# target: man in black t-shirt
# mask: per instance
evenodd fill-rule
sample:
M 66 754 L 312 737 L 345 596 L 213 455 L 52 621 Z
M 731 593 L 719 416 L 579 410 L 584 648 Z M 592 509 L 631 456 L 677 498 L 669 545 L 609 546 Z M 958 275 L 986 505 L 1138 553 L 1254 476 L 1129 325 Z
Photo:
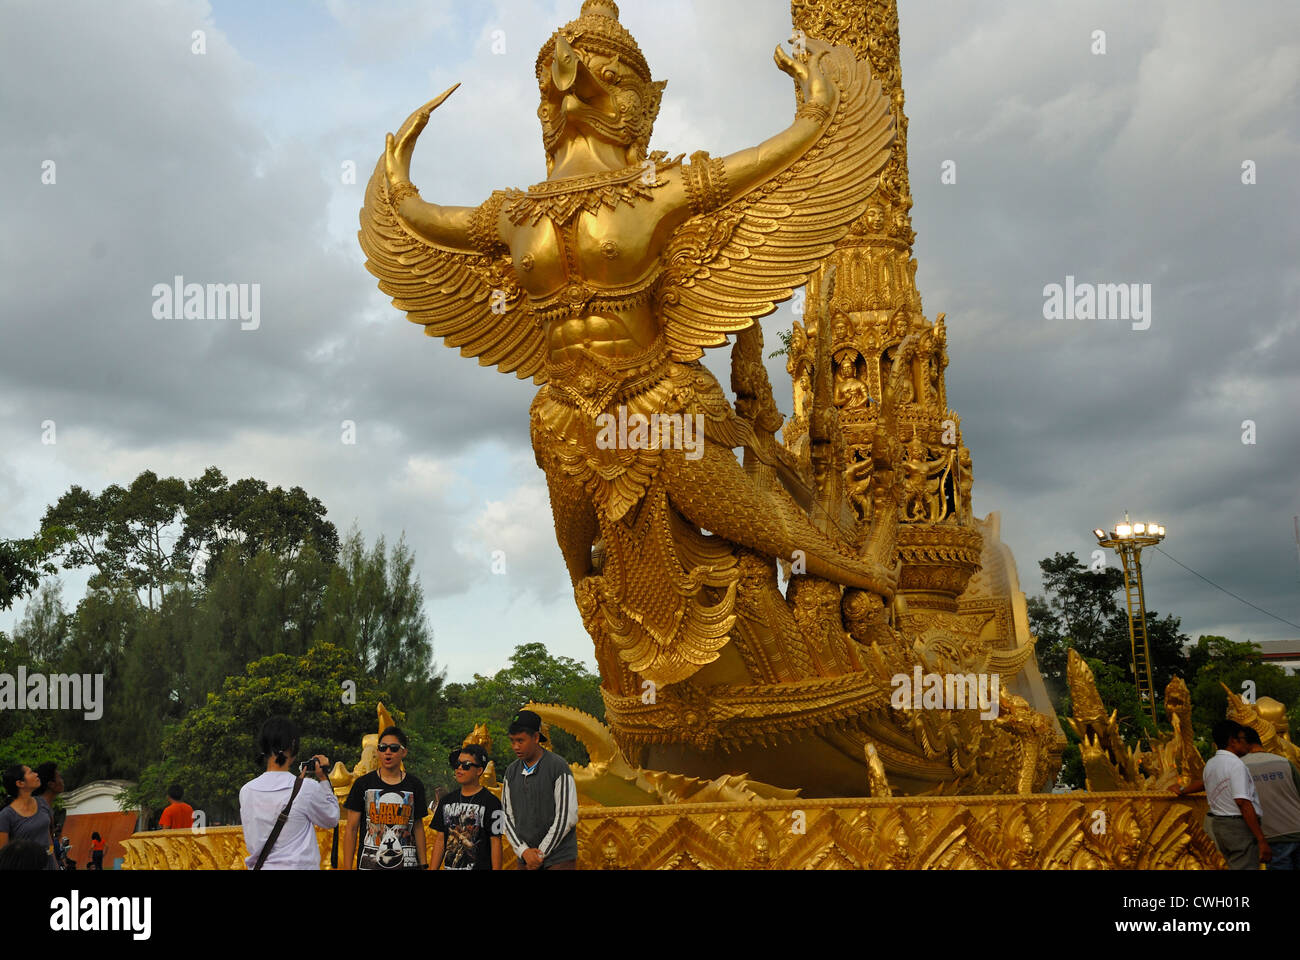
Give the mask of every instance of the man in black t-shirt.
M 479 783 L 479 779 L 487 763 L 487 754 L 481 745 L 469 744 L 451 752 L 449 757 L 459 788 L 441 799 L 433 816 L 432 829 L 436 832 L 432 857 L 433 869 L 460 870 L 486 870 L 501 869 L 502 850 L 501 846 L 504 812 L 500 801 Z
M 343 806 L 348 815 L 343 848 L 339 861 L 339 869 L 381 870 L 426 869 L 426 850 L 423 821 L 426 810 L 425 790 L 421 780 L 402 771 L 402 760 L 407 754 L 407 737 L 397 726 L 389 726 L 381 734 L 377 748 L 379 766 L 377 770 L 359 777 L 355 782 Z M 361 836 L 360 851 L 356 850 L 359 831 Z

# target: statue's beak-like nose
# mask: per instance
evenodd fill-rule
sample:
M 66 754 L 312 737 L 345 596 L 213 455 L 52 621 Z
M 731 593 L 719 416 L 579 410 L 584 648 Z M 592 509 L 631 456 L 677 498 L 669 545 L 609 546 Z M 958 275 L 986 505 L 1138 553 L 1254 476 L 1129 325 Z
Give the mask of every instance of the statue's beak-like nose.
M 552 65 L 552 79 L 558 91 L 562 93 L 568 92 L 575 84 L 578 73 L 579 57 L 563 36 L 558 36 L 556 42 L 555 53 Z

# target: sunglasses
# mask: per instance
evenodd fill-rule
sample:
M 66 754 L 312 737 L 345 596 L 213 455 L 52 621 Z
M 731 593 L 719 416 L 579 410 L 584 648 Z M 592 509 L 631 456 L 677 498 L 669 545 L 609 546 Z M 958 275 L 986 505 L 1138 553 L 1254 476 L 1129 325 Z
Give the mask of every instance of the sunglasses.
M 468 770 L 478 768 L 478 764 L 472 761 L 461 761 L 457 762 L 454 762 L 450 765 L 455 769 Z
M 376 748 L 378 752 L 396 752 L 404 748 L 399 744 L 379 744 Z

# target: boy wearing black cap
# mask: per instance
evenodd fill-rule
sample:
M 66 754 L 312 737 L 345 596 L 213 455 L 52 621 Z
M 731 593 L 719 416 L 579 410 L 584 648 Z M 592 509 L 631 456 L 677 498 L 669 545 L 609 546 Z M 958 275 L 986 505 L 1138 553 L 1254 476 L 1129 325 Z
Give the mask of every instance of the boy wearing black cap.
M 500 870 L 502 861 L 501 836 L 503 829 L 502 803 L 479 783 L 488 761 L 486 751 L 479 744 L 468 744 L 450 752 L 449 758 L 459 788 L 438 801 L 432 822 L 435 837 L 431 861 L 432 869 L 463 870 Z
M 514 717 L 508 729 L 509 738 L 517 759 L 508 767 L 504 776 L 502 798 L 505 814 L 505 832 L 524 870 L 575 869 L 578 852 L 576 830 L 578 802 L 575 782 L 566 760 L 540 746 L 547 740 L 541 733 L 541 718 L 533 711 L 521 710 Z

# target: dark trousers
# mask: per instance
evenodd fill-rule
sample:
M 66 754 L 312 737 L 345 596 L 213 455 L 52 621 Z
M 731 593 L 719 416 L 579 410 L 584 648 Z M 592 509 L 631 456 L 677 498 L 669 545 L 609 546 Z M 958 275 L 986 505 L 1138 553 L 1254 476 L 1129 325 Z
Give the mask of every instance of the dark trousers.
M 1207 815 L 1207 831 L 1215 841 L 1217 847 L 1228 863 L 1230 870 L 1259 870 L 1259 844 L 1242 817 L 1218 817 Z

